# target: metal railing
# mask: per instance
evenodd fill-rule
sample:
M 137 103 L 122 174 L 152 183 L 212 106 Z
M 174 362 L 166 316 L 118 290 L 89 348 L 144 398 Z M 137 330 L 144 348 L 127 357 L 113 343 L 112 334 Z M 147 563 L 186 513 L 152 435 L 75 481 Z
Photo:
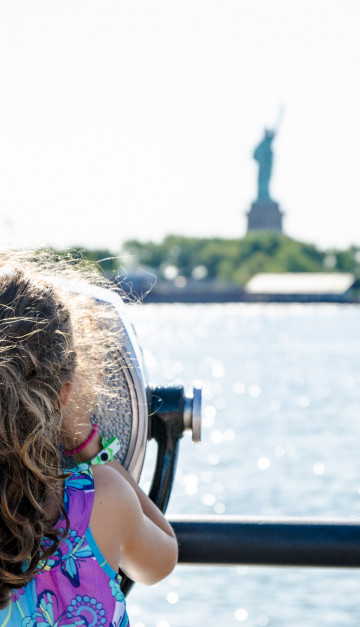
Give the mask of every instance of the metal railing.
M 185 564 L 234 565 L 294 566 L 311 567 L 360 567 L 360 521 L 336 520 L 318 520 L 302 518 L 286 518 L 280 519 L 230 516 L 195 517 L 174 517 L 170 520 L 179 542 L 179 562 Z

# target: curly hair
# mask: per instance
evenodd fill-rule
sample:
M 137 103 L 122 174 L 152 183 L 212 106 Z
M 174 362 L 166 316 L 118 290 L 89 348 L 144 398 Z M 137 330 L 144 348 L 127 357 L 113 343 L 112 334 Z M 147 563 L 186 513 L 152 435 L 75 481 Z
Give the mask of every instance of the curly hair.
M 60 471 L 57 445 L 61 420 L 61 412 L 59 395 L 63 384 L 72 378 L 75 366 L 75 355 L 69 311 L 56 296 L 51 286 L 39 280 L 35 281 L 20 269 L 4 271 L 0 276 L 0 576 L 2 585 L 0 591 L 0 608 L 6 607 L 11 589 L 23 586 L 32 579 L 41 559 L 47 559 L 58 547 L 61 535 L 46 518 L 46 505 L 51 497 L 56 500 L 59 512 L 64 511 L 59 486 L 63 476 Z M 41 544 L 45 535 L 52 541 L 51 550 L 42 550 Z
M 60 542 L 68 531 L 68 519 L 64 509 L 62 492 L 64 476 L 59 441 L 61 422 L 60 392 L 64 383 L 72 379 L 76 369 L 87 373 L 87 379 L 95 390 L 99 376 L 89 377 L 89 372 L 103 352 L 119 341 L 118 334 L 105 307 L 98 309 L 89 297 L 76 295 L 65 286 L 64 279 L 78 280 L 104 285 L 104 279 L 92 265 L 71 256 L 59 258 L 51 251 L 23 253 L 0 253 L 0 584 L 0 610 L 7 606 L 13 590 L 27 585 L 45 562 L 58 548 Z M 55 505 L 56 513 L 65 515 L 66 529 L 62 532 L 54 527 L 54 520 L 48 520 L 49 502 Z M 52 541 L 44 547 L 44 536 Z

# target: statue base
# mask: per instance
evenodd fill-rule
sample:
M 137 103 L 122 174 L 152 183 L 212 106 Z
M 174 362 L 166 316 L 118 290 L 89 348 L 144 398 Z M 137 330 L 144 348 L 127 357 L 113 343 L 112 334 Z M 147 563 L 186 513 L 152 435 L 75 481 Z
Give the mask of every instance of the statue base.
M 282 218 L 284 214 L 280 211 L 278 203 L 271 200 L 258 200 L 253 203 L 249 212 L 247 212 L 248 222 L 248 231 L 261 230 L 272 230 L 282 232 Z

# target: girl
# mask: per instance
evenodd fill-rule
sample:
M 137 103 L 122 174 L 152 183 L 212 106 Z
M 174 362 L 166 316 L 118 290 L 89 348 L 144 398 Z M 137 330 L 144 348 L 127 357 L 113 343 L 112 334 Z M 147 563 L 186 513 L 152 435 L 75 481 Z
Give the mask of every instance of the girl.
M 65 287 L 66 283 L 53 280 L 55 274 L 84 281 L 84 273 L 70 263 L 43 254 L 26 260 L 14 254 L 0 263 L 0 627 L 67 626 L 74 625 L 124 627 L 128 625 L 124 596 L 121 591 L 119 568 L 131 579 L 146 585 L 153 584 L 169 574 L 177 563 L 177 542 L 171 527 L 159 510 L 140 489 L 121 465 L 115 461 L 103 462 L 106 444 L 90 420 L 98 398 L 114 395 L 114 389 L 106 390 L 102 370 L 116 367 L 105 360 L 119 342 L 116 322 L 107 306 L 96 304 L 89 298 L 72 294 Z M 70 471 L 63 471 L 59 443 L 64 449 L 65 458 L 74 460 Z M 87 281 L 100 280 L 91 272 Z

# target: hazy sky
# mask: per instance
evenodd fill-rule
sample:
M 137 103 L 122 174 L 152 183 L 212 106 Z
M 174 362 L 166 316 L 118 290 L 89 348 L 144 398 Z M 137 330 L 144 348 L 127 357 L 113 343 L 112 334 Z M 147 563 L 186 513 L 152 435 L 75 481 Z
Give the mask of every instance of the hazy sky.
M 285 112 L 274 146 L 274 174 L 270 190 L 285 212 L 284 229 L 291 237 L 314 242 L 323 247 L 360 245 L 360 86 L 360 1 L 354 0 L 106 0 L 0 0 L 0 244 L 37 245 L 107 247 L 116 252 L 126 238 L 159 240 L 168 232 L 201 236 L 241 237 L 247 232 L 245 214 L 256 194 L 256 165 L 251 155 L 266 126 L 274 126 L 281 104 Z

